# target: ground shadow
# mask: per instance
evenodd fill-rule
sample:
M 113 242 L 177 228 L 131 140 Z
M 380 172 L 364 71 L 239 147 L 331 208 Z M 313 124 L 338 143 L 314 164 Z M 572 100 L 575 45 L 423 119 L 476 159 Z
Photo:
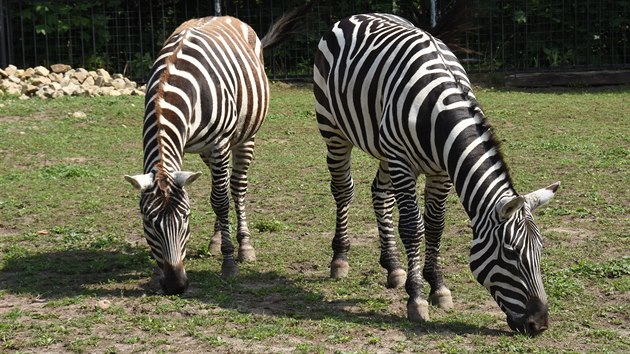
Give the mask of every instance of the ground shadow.
M 457 320 L 453 321 L 445 321 L 435 320 L 422 324 L 410 322 L 404 315 L 399 316 L 388 311 L 380 311 L 362 310 L 371 299 L 358 297 L 346 297 L 342 300 L 326 301 L 324 295 L 301 286 L 305 280 L 296 282 L 295 280 L 274 272 L 249 272 L 227 281 L 220 278 L 217 274 L 205 271 L 199 272 L 190 271 L 189 278 L 199 280 L 194 282 L 192 289 L 182 296 L 211 303 L 225 309 L 234 309 L 240 312 L 318 321 L 327 319 L 331 319 L 375 327 L 393 327 L 409 333 L 421 334 L 434 333 L 450 333 L 459 335 L 470 334 L 492 336 L 509 335 L 513 332 L 493 329 Z M 323 276 L 306 280 L 321 283 L 332 283 L 336 281 Z M 400 306 L 405 307 L 404 303 Z
M 115 282 L 120 283 L 141 282 L 147 278 L 151 271 L 149 264 L 149 254 L 146 250 L 139 248 L 129 248 L 123 252 L 80 249 L 22 255 L 14 255 L 4 261 L 4 266 L 0 273 L 0 289 L 16 294 L 29 294 L 51 299 L 82 295 L 104 296 L 113 295 L 121 295 L 121 289 L 100 287 L 97 285 Z M 131 288 L 128 292 L 123 292 L 127 295 L 141 294 L 148 285 L 144 284 L 140 287 Z
M 383 311 L 362 310 L 370 299 L 350 296 L 338 301 L 327 301 L 322 294 L 303 287 L 304 281 L 325 282 L 335 282 L 324 277 L 319 278 L 295 280 L 274 272 L 258 272 L 248 269 L 229 281 L 221 278 L 217 272 L 207 271 L 188 271 L 191 287 L 182 297 L 192 299 L 245 313 L 262 314 L 299 319 L 320 320 L 331 319 L 375 327 L 384 326 L 397 328 L 403 331 L 420 335 L 427 333 L 479 334 L 490 336 L 504 335 L 511 332 L 496 330 L 460 321 L 433 321 L 423 324 L 410 323 L 405 317 Z M 13 257 L 4 260 L 4 267 L 0 272 L 0 288 L 12 294 L 39 296 L 48 299 L 57 299 L 84 295 L 103 297 L 112 296 L 139 297 L 145 294 L 159 294 L 159 289 L 149 281 L 152 277 L 154 266 L 146 249 L 132 248 L 124 252 L 85 250 L 75 250 L 41 253 Z

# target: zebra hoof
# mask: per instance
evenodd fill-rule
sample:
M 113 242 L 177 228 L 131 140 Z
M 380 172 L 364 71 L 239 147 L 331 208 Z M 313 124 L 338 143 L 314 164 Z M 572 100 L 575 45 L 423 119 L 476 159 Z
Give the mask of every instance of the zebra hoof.
M 442 287 L 430 295 L 429 299 L 431 304 L 440 308 L 447 311 L 453 309 L 453 303 L 451 293 L 449 289 L 445 287 Z
M 430 320 L 429 313 L 428 309 L 429 305 L 427 301 L 423 299 L 419 299 L 415 300 L 410 299 L 407 304 L 408 319 L 413 322 L 426 322 Z
M 216 256 L 221 255 L 221 233 L 219 232 L 214 235 L 211 240 L 208 247 L 209 251 L 211 255 Z
M 252 246 L 248 245 L 244 246 L 241 246 L 239 249 L 237 259 L 240 262 L 252 262 L 256 260 L 256 257 L 255 250 Z
M 239 274 L 239 271 L 237 263 L 233 260 L 227 261 L 223 260 L 225 261 L 222 263 L 221 272 L 221 276 L 224 278 L 228 278 L 233 277 Z
M 405 271 L 401 269 L 396 269 L 390 272 L 389 272 L 387 280 L 387 288 L 391 288 L 393 289 L 402 287 L 405 283 L 407 275 Z
M 330 277 L 334 279 L 342 278 L 347 277 L 349 270 L 349 265 L 347 261 L 339 259 L 332 261 L 330 267 L 331 268 L 330 273 Z

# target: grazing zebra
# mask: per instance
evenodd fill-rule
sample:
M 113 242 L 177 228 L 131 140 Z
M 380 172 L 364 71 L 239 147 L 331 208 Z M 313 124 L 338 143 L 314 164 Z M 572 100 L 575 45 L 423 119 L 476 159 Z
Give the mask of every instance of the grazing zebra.
M 548 327 L 547 300 L 540 273 L 541 235 L 532 218 L 532 210 L 550 200 L 559 186 L 559 182 L 529 194 L 521 196 L 515 191 L 497 144 L 471 89 L 471 85 L 462 66 L 443 43 L 402 18 L 386 14 L 362 14 L 343 19 L 321 38 L 315 58 L 314 73 L 317 118 L 319 129 L 327 146 L 327 163 L 331 178 L 331 190 L 336 203 L 336 229 L 332 244 L 331 278 L 347 276 L 349 266 L 347 256 L 350 245 L 347 233 L 348 207 L 355 191 L 351 171 L 351 151 L 354 145 L 380 160 L 380 164 L 371 188 L 381 245 L 380 263 L 388 272 L 388 287 L 399 287 L 404 283 L 409 297 L 407 308 L 409 319 L 419 321 L 429 320 L 428 303 L 423 296 L 422 277 L 430 284 L 429 301 L 447 310 L 452 307 L 451 293 L 446 285 L 438 262 L 441 236 L 445 223 L 445 205 L 449 191 L 453 185 L 472 223 L 473 239 L 470 257 L 470 267 L 477 280 L 488 289 L 506 316 L 511 329 L 535 335 Z M 408 258 L 408 275 L 401 267 L 396 250 L 392 212 L 395 202 L 399 210 L 398 230 Z M 420 172 L 426 175 L 424 194 L 425 205 L 424 216 L 420 216 L 416 198 L 416 183 Z M 420 243 L 426 235 L 425 263 L 421 273 Z
M 188 288 L 188 281 L 183 263 L 190 231 L 189 226 L 190 202 L 184 187 L 196 180 L 202 173 L 182 171 L 183 153 L 198 153 L 211 171 L 212 179 L 211 205 L 216 215 L 215 232 L 211 249 L 219 242 L 223 257 L 222 276 L 237 275 L 238 268 L 234 258 L 234 247 L 230 238 L 228 216 L 229 210 L 228 187 L 232 195 L 237 217 L 238 261 L 255 260 L 255 251 L 251 244 L 244 206 L 248 171 L 253 154 L 255 134 L 260 127 L 268 109 L 269 89 L 263 63 L 263 50 L 276 44 L 300 26 L 299 22 L 311 7 L 308 4 L 283 15 L 260 41 L 252 28 L 233 17 L 209 17 L 190 20 L 180 25 L 166 41 L 155 62 L 147 86 L 143 132 L 144 160 L 144 174 L 124 178 L 141 191 L 140 208 L 143 217 L 145 236 L 161 272 L 160 283 L 165 294 L 181 294 Z M 231 177 L 228 169 L 230 156 L 233 160 Z

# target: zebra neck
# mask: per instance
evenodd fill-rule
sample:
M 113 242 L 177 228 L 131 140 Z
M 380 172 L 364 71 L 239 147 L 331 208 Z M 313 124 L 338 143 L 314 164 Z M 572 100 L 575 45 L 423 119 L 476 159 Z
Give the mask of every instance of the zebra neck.
M 470 219 L 474 225 L 490 216 L 497 201 L 504 196 L 516 194 L 512 185 L 508 170 L 498 145 L 493 136 L 492 131 L 480 112 L 471 118 L 460 120 L 451 131 L 446 140 L 444 151 L 447 170 L 460 200 Z M 468 120 L 468 123 L 462 123 Z
M 170 130 L 168 127 L 161 126 L 154 118 L 147 117 L 145 120 L 144 138 L 144 173 L 152 172 L 156 174 L 164 174 L 171 175 L 175 172 L 182 171 L 184 150 L 184 137 L 177 131 Z
M 171 174 L 182 169 L 184 151 L 187 141 L 190 117 L 193 113 L 190 108 L 193 104 L 183 90 L 176 88 L 182 84 L 178 78 L 170 75 L 168 66 L 164 66 L 158 76 L 154 75 L 151 80 L 158 79 L 150 82 L 149 90 L 147 94 L 143 132 L 144 145 L 145 149 L 144 156 L 144 165 L 145 173 L 154 170 L 160 173 Z

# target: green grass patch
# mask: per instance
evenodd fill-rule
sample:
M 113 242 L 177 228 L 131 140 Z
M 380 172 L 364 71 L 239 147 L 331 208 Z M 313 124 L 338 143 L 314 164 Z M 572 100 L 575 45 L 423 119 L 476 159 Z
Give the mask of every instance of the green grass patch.
M 326 353 L 421 352 L 542 353 L 577 352 L 629 352 L 630 270 L 628 251 L 630 228 L 629 152 L 630 116 L 627 87 L 594 90 L 576 89 L 559 92 L 479 90 L 475 92 L 499 139 L 517 191 L 525 194 L 561 179 L 562 185 L 553 201 L 534 213 L 544 244 L 541 267 L 550 306 L 550 329 L 536 339 L 512 334 L 503 315 L 485 289 L 476 282 L 467 268 L 471 236 L 467 218 L 456 195 L 449 195 L 442 258 L 446 280 L 453 293 L 455 310 L 447 312 L 431 307 L 431 321 L 420 325 L 406 320 L 405 289 L 386 289 L 386 272 L 379 265 L 378 236 L 372 208 L 370 188 L 378 163 L 360 151 L 353 152 L 353 176 L 356 188 L 349 219 L 351 243 L 349 278 L 329 280 L 330 246 L 335 226 L 335 206 L 330 191 L 325 148 L 315 123 L 313 95 L 309 87 L 273 84 L 270 114 L 257 135 L 246 206 L 257 262 L 240 264 L 240 275 L 228 280 L 220 278 L 221 257 L 211 255 L 208 248 L 215 218 L 210 205 L 210 173 L 198 156 L 186 155 L 184 168 L 205 174 L 188 188 L 192 209 L 186 270 L 192 285 L 187 293 L 173 297 L 161 296 L 153 275 L 154 262 L 144 239 L 138 205 L 139 194 L 121 176 L 142 172 L 141 132 L 143 97 L 64 98 L 44 101 L 0 97 L 0 260 L 0 352 L 190 352 L 199 351 Z M 86 112 L 86 118 L 71 117 L 76 110 Z M 236 230 L 233 210 L 229 219 Z

